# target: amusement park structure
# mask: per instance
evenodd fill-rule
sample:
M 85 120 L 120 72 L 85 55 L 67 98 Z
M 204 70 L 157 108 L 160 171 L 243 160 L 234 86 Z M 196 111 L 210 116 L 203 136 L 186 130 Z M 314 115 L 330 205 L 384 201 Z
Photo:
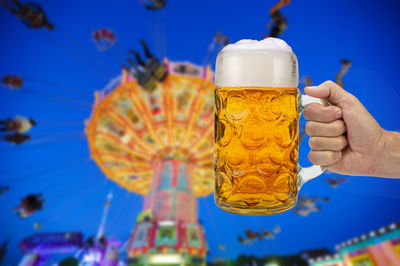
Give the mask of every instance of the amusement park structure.
M 59 233 L 37 234 L 31 236 L 26 238 L 21 242 L 19 246 L 24 256 L 22 260 L 19 265 L 22 266 L 33 266 L 46 265 L 47 261 L 51 255 L 60 254 L 65 254 L 72 253 L 78 250 L 83 247 L 83 236 L 81 233 L 69 232 L 64 233 Z
M 35 234 L 24 239 L 19 246 L 24 256 L 19 265 L 22 266 L 37 266 L 48 265 L 52 256 L 59 254 L 63 256 L 69 255 L 73 255 L 77 261 L 80 261 L 80 265 L 91 265 L 116 266 L 118 264 L 121 242 L 114 240 L 106 239 L 104 230 L 106 223 L 113 195 L 111 191 L 107 196 L 100 225 L 97 233 L 96 238 L 88 237 L 89 241 L 84 242 L 84 237 L 82 233 L 75 232 Z
M 337 266 L 352 265 L 356 266 L 383 265 L 400 265 L 400 222 L 397 222 L 362 235 L 342 243 L 336 246 L 337 254 L 329 256 L 323 256 L 315 258 L 309 260 L 309 265 L 314 266 Z
M 154 88 L 148 89 L 140 85 L 141 81 L 137 74 L 138 69 L 129 69 L 125 67 L 121 76 L 112 81 L 104 90 L 96 93 L 96 100 L 91 117 L 87 122 L 86 132 L 92 157 L 108 178 L 130 191 L 144 196 L 143 211 L 138 215 L 137 222 L 132 232 L 127 249 L 128 265 L 205 265 L 205 256 L 207 249 L 203 227 L 198 222 L 196 197 L 209 195 L 214 188 L 213 161 L 213 119 L 214 109 L 213 88 L 213 74 L 209 67 L 197 66 L 187 62 L 173 62 L 165 60 L 163 64 L 168 75 L 163 81 L 158 81 Z

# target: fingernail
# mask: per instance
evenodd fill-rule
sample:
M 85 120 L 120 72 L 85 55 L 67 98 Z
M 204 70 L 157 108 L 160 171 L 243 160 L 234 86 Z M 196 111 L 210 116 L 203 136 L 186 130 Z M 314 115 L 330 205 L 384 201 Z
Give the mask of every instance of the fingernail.
M 305 92 L 307 90 L 308 91 L 312 91 L 316 90 L 317 86 L 309 86 L 305 88 Z
M 338 159 L 341 157 L 342 153 L 343 152 L 338 151 L 340 152 L 336 152 L 335 154 L 335 158 Z
M 342 118 L 343 114 L 344 113 L 340 110 L 341 111 L 336 112 L 336 118 L 339 118 L 337 119 Z

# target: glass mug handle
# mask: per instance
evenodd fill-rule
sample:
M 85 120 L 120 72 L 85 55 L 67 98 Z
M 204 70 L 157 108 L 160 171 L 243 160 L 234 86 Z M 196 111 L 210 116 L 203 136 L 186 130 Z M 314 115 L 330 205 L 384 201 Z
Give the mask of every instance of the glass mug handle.
M 326 170 L 326 166 L 317 165 L 313 165 L 309 167 L 301 167 L 298 163 L 297 170 L 298 174 L 297 183 L 298 190 L 300 190 L 302 186 L 303 185 L 310 180 L 321 175 Z M 298 109 L 299 114 L 300 116 L 303 112 L 304 108 L 308 105 L 312 103 L 318 103 L 322 104 L 326 106 L 330 105 L 330 104 L 326 99 L 313 97 L 299 93 L 298 102 L 299 100 Z

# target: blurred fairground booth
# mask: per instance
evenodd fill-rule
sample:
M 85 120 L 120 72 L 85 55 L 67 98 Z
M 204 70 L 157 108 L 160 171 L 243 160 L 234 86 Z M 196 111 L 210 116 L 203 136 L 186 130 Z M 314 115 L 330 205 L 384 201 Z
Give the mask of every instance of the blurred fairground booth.
M 324 256 L 315 258 L 309 260 L 309 264 L 312 266 L 361 266 L 388 265 L 400 265 L 400 222 L 397 222 L 390 225 L 349 240 L 336 246 L 337 254 Z

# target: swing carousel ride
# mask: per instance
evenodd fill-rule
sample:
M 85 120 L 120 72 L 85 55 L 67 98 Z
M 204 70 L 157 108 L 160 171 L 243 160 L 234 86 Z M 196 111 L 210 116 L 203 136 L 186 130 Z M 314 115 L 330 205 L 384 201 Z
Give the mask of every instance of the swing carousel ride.
M 214 183 L 213 166 L 213 122 L 214 102 L 213 98 L 214 78 L 207 61 L 229 42 L 228 38 L 218 31 L 201 66 L 186 62 L 160 61 L 151 54 L 146 42 L 141 40 L 148 61 L 143 61 L 137 51 L 130 50 L 137 60 L 127 59 L 132 68 L 122 65 L 122 74 L 111 80 L 104 89 L 95 92 L 95 99 L 90 117 L 85 121 L 85 133 L 88 141 L 91 158 L 95 161 L 107 178 L 129 191 L 143 196 L 143 210 L 138 217 L 129 239 L 119 250 L 126 253 L 128 265 L 153 265 L 167 263 L 177 265 L 205 265 L 207 248 L 203 226 L 198 222 L 197 197 L 206 196 L 213 192 Z M 21 243 L 20 247 L 25 255 L 23 265 L 31 265 L 31 258 L 48 258 L 50 253 L 60 251 L 53 248 L 55 234 L 39 234 L 27 238 Z M 106 28 L 101 28 L 92 32 L 93 41 L 100 52 L 107 52 L 113 48 L 117 39 L 113 31 Z M 93 248 L 97 250 L 87 253 L 101 255 L 89 260 L 101 263 L 107 244 L 101 245 L 102 235 L 75 246 L 70 249 L 81 250 L 78 257 L 89 258 L 83 254 Z M 12 90 L 20 89 L 24 92 L 29 92 L 23 87 L 23 78 L 18 76 L 7 76 L 1 81 Z M 30 28 L 40 28 L 48 21 L 41 10 L 43 19 Z M 43 256 L 42 242 L 46 242 L 46 256 Z M 70 39 L 79 44 L 69 34 L 63 33 Z M 33 240 L 40 246 L 29 246 Z M 69 239 L 64 239 L 65 245 L 70 246 Z M 30 206 L 20 206 L 23 210 Z M 70 100 L 56 97 L 64 101 Z
M 213 87 L 213 74 L 209 68 L 194 65 L 187 62 L 172 62 L 165 60 L 164 64 L 169 76 L 162 82 L 158 82 L 154 90 L 149 91 L 140 86 L 137 80 L 133 77 L 132 70 L 124 68 L 121 76 L 103 90 L 96 93 L 96 99 L 91 117 L 87 122 L 86 132 L 92 157 L 107 177 L 130 191 L 144 196 L 143 212 L 139 215 L 128 245 L 128 264 L 140 265 L 146 262 L 153 264 L 167 261 L 178 264 L 205 264 L 206 244 L 202 226 L 198 224 L 196 196 L 205 196 L 213 192 L 214 179 L 213 172 Z

